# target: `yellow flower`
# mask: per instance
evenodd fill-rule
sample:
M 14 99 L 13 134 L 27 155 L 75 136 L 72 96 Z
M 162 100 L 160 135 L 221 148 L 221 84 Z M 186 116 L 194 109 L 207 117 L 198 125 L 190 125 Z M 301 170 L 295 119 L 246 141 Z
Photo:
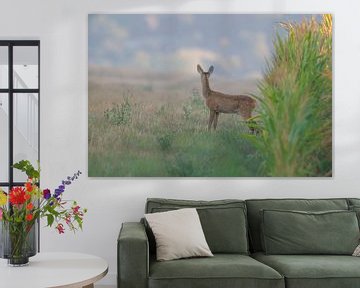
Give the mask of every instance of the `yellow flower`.
M 7 197 L 5 193 L 3 192 L 1 188 L 0 189 L 0 206 L 3 206 L 7 204 Z

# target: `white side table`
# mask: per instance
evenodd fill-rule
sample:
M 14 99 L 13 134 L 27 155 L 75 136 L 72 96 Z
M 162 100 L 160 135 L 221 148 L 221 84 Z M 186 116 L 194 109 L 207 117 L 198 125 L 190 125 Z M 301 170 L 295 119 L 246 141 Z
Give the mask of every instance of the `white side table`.
M 30 258 L 29 266 L 17 267 L 8 267 L 5 259 L 0 259 L 0 288 L 78 288 L 83 287 L 90 288 L 94 287 L 94 283 L 104 277 L 108 271 L 108 264 L 104 259 L 91 255 L 76 253 L 39 253 L 35 256 Z

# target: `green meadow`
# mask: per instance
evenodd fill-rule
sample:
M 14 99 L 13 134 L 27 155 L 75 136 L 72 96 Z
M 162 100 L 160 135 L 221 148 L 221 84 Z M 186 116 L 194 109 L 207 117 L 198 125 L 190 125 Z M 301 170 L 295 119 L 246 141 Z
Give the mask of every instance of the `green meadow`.
M 145 93 L 152 101 L 144 101 L 139 97 L 134 96 L 135 91 L 139 92 L 139 87 L 131 89 L 127 88 L 121 95 L 109 97 L 115 102 L 96 106 L 102 85 L 93 82 L 91 91 L 100 91 L 89 96 L 95 98 L 89 106 L 90 111 L 89 116 L 89 177 L 104 176 L 121 176 L 125 177 L 136 176 L 145 177 L 150 176 L 161 177 L 165 176 L 174 177 L 186 176 L 191 177 L 205 177 L 256 176 L 260 173 L 259 168 L 261 159 L 253 145 L 241 135 L 248 134 L 248 128 L 241 120 L 239 115 L 220 115 L 218 131 L 207 131 L 207 124 L 209 113 L 199 92 L 195 90 L 183 93 L 181 99 L 165 101 L 148 91 L 146 86 L 143 87 Z M 110 94 L 112 89 L 108 89 Z

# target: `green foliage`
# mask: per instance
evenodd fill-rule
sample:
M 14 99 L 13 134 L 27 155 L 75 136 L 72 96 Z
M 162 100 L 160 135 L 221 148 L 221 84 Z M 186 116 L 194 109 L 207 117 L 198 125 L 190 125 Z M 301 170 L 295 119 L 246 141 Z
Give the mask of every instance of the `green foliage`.
M 192 106 L 188 103 L 185 105 L 183 105 L 184 118 L 187 120 L 189 120 L 192 112 Z
M 170 162 L 171 164 L 170 166 L 168 162 L 168 164 L 167 168 L 169 175 L 170 176 L 181 177 L 185 177 L 194 176 L 194 166 L 192 161 L 187 154 L 179 153 L 175 155 L 174 160 Z
M 124 101 L 119 105 L 120 104 L 113 104 L 112 108 L 104 110 L 104 116 L 111 124 L 116 125 L 123 125 L 128 124 L 131 120 L 132 112 L 132 108 L 128 97 L 124 97 Z
M 170 149 L 172 145 L 174 137 L 175 136 L 171 133 L 165 133 L 157 137 L 157 140 L 160 146 L 161 150 L 166 151 Z
M 22 160 L 18 162 L 14 164 L 13 163 L 13 167 L 23 172 L 30 178 L 36 181 L 38 181 L 40 177 L 40 168 L 36 169 L 33 166 L 28 160 Z
M 89 142 L 89 176 L 96 176 L 100 175 L 110 177 L 122 176 L 126 177 L 133 176 L 147 177 L 152 176 L 162 177 L 166 176 L 173 177 L 231 177 L 242 177 L 261 176 L 259 168 L 262 158 L 249 141 L 242 136 L 249 131 L 245 124 L 241 122 L 238 115 L 223 115 L 220 130 L 207 132 L 207 112 L 201 119 L 191 118 L 191 122 L 182 118 L 181 107 L 176 107 L 178 113 L 174 112 L 175 107 L 170 106 L 171 110 L 162 115 L 160 119 L 156 113 L 147 115 L 147 129 L 140 132 L 137 128 L 137 118 L 128 125 L 105 130 L 102 134 L 102 145 L 93 147 L 95 142 Z M 91 124 L 93 128 L 102 129 L 101 122 L 97 121 Z M 167 121 L 169 114 L 174 116 L 171 123 Z M 194 114 L 198 116 L 199 110 L 195 109 Z M 115 135 L 120 135 L 115 141 Z M 140 111 L 137 115 L 145 114 Z M 137 108 L 143 109 L 142 105 Z
M 262 133 L 258 136 L 251 139 L 262 154 L 264 161 L 263 165 L 265 174 L 269 176 L 331 176 L 332 172 L 332 72 L 332 25 L 331 16 L 325 14 L 322 23 L 317 23 L 314 19 L 306 20 L 299 24 L 286 23 L 281 25 L 287 30 L 287 37 L 281 38 L 278 34 L 274 42 L 275 51 L 269 63 L 264 78 L 259 85 L 260 91 L 262 95 L 257 97 L 260 104 L 260 113 L 259 117 L 261 125 L 256 129 Z

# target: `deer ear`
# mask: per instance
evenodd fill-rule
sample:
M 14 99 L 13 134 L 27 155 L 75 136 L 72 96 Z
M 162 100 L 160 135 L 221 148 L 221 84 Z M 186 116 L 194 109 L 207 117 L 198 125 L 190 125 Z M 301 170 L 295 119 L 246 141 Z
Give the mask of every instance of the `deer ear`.
M 215 68 L 211 65 L 208 72 L 209 74 L 213 73 L 214 69 Z
M 203 70 L 199 64 L 197 66 L 197 70 L 201 75 L 203 72 Z

